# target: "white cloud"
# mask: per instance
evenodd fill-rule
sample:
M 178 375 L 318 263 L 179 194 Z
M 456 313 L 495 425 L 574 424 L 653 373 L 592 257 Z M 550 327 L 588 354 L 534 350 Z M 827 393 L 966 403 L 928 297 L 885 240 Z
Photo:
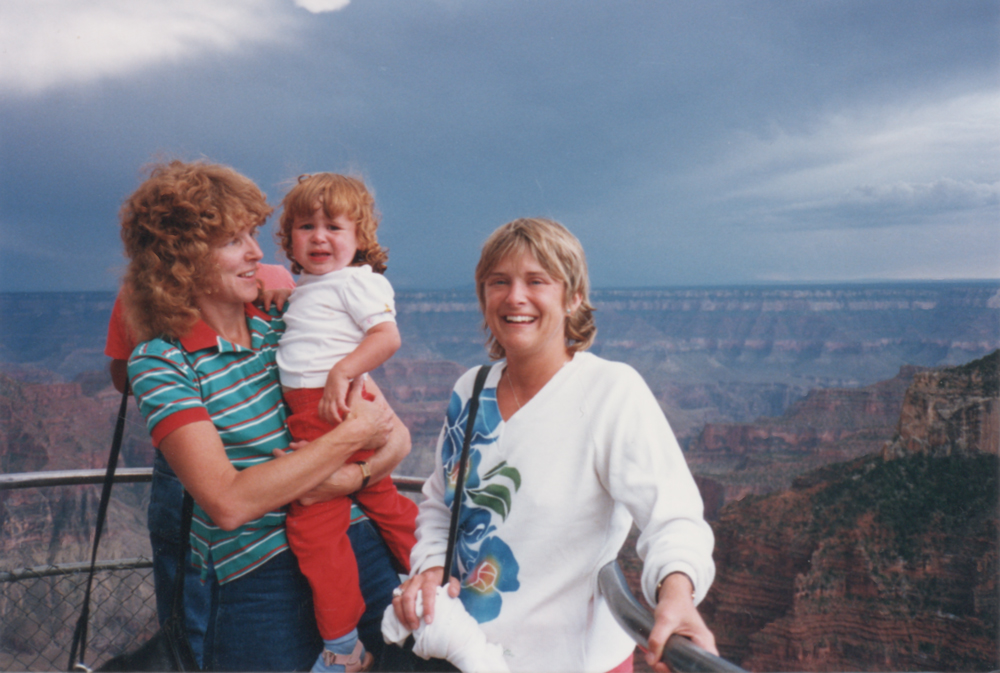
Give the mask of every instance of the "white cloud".
M 929 183 L 913 183 L 899 182 L 888 184 L 858 186 L 845 195 L 843 202 L 860 206 L 871 206 L 922 209 L 965 209 L 1000 205 L 1000 182 L 982 183 L 971 180 L 956 180 L 948 178 L 943 178 Z
M 59 86 L 91 82 L 102 78 L 124 76 L 158 63 L 190 61 L 208 52 L 232 52 L 244 46 L 281 40 L 292 26 L 291 6 L 276 0 L 87 0 L 2 0 L 0 30 L 0 92 L 34 94 Z
M 295 5 L 314 13 L 319 13 L 337 11 L 347 6 L 351 0 L 295 0 Z
M 847 111 L 823 119 L 807 132 L 789 133 L 779 129 L 767 136 L 744 137 L 715 175 L 730 185 L 729 198 L 798 208 L 829 207 L 837 204 L 890 203 L 897 205 L 961 207 L 996 204 L 1000 161 L 1000 94 L 992 91 L 943 100 L 928 100 L 918 104 L 876 107 Z

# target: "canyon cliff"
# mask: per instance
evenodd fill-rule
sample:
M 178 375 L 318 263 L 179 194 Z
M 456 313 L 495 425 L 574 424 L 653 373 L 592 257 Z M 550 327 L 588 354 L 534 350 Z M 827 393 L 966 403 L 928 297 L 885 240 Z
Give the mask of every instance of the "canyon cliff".
M 685 448 L 717 534 L 719 578 L 703 608 L 725 654 L 754 670 L 944 670 L 997 668 L 997 410 L 996 355 L 959 368 L 923 370 L 977 358 L 1000 346 L 1000 287 L 996 282 L 861 286 L 620 290 L 594 291 L 599 331 L 594 353 L 631 364 L 644 376 Z M 112 297 L 111 293 L 20 294 L 0 294 L 0 372 L 0 435 L 0 470 L 11 472 L 104 466 L 119 398 L 109 386 L 102 349 Z M 481 317 L 471 290 L 450 292 L 400 292 L 397 304 L 403 349 L 374 376 L 413 435 L 414 451 L 398 472 L 426 477 L 452 385 L 465 368 L 485 361 Z M 0 568 L 85 559 L 99 488 L 86 486 L 0 492 Z M 102 558 L 149 555 L 144 523 L 147 486 L 122 484 L 116 488 Z M 125 466 L 149 466 L 153 453 L 144 424 L 132 406 L 122 453 Z M 0 636 L 4 648 L 24 630 L 4 623 Z M 52 613 L 47 619 L 63 624 L 69 616 Z
M 28 383 L 0 374 L 0 468 L 4 473 L 101 468 L 106 467 L 111 435 L 121 397 L 109 386 L 110 380 L 95 388 L 92 376 L 68 383 Z M 54 488 L 35 488 L 0 491 L 0 556 L 3 569 L 50 563 L 77 561 L 87 557 L 100 493 L 100 486 L 66 486 Z M 121 484 L 114 489 L 107 535 L 102 542 L 102 552 L 109 558 L 121 555 L 138 555 L 148 548 L 144 523 L 144 486 Z M 142 419 L 133 405 L 128 417 L 121 465 L 151 465 L 152 449 Z
M 721 654 L 753 671 L 993 670 L 999 666 L 997 574 L 998 512 L 998 351 L 989 356 L 960 367 L 916 373 L 904 399 L 895 435 L 881 450 L 845 463 L 831 464 L 797 478 L 789 490 L 764 496 L 750 496 L 724 507 L 715 526 L 717 579 L 701 610 L 716 635 Z
M 748 423 L 707 423 L 687 447 L 686 460 L 695 473 L 720 485 L 726 502 L 737 500 L 749 494 L 759 495 L 789 487 L 796 476 L 829 463 L 840 462 L 875 452 L 894 436 L 903 406 L 904 396 L 915 375 L 924 368 L 907 365 L 894 378 L 859 388 L 824 388 L 811 390 L 805 397 L 790 404 L 781 417 L 763 417 Z

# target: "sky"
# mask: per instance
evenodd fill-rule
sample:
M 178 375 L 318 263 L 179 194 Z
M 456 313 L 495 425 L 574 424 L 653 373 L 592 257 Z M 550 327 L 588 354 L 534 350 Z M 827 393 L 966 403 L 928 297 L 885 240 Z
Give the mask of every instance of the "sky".
M 258 183 L 275 206 L 300 173 L 335 171 L 361 175 L 374 192 L 383 218 L 378 237 L 389 249 L 388 277 L 398 290 L 470 287 L 480 245 L 494 228 L 519 216 L 545 216 L 564 223 L 583 242 L 595 287 L 624 287 L 1000 278 L 1000 0 L 406 0 L 0 0 L 0 291 L 115 290 L 125 265 L 118 233 L 117 210 L 155 161 L 204 159 L 232 166 Z M 265 227 L 265 262 L 279 263 L 271 219 Z

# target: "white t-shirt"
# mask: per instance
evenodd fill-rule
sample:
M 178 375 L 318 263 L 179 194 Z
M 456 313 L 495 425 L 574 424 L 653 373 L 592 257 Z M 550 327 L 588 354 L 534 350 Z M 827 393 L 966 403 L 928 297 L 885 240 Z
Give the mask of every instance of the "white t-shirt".
M 681 571 L 691 578 L 699 602 L 714 579 L 713 533 L 703 517 L 703 502 L 667 420 L 642 377 L 628 365 L 607 361 L 588 353 L 578 353 L 529 401 L 504 423 L 496 403 L 496 389 L 505 363 L 498 363 L 490 373 L 481 396 L 472 445 L 458 544 L 463 602 L 491 641 L 502 645 L 511 671 L 608 671 L 623 662 L 635 645 L 614 620 L 597 587 L 597 571 L 617 556 L 634 519 L 641 531 L 636 550 L 644 562 L 642 585 L 648 601 L 654 596 L 658 582 L 669 573 Z M 454 388 L 437 452 L 435 470 L 425 485 L 411 562 L 414 573 L 443 564 L 454 490 L 449 478 L 460 455 L 475 369 L 462 376 Z
M 283 316 L 287 328 L 279 343 L 277 356 L 281 385 L 293 388 L 320 388 L 324 386 L 330 369 L 358 346 L 370 328 L 384 322 L 395 321 L 394 293 L 390 283 L 383 275 L 374 273 L 369 265 L 349 267 L 319 276 L 303 273 L 289 300 L 289 305 Z

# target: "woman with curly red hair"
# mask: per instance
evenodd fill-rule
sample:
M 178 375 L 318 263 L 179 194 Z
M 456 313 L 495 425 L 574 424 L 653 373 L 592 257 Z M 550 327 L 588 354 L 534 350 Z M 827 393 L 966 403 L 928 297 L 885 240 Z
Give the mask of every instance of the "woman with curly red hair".
M 143 340 L 128 362 L 129 379 L 152 436 L 196 504 L 191 539 L 193 561 L 212 588 L 202 665 L 209 670 L 308 670 L 323 647 L 314 620 L 309 587 L 288 547 L 284 505 L 299 499 L 321 499 L 354 492 L 362 486 L 358 469 L 341 469 L 352 454 L 362 449 L 381 449 L 368 461 L 373 478 L 384 478 L 409 450 L 409 433 L 371 383 L 375 401 L 362 400 L 359 386 L 350 392 L 350 412 L 338 427 L 279 459 L 274 457 L 290 442 L 275 361 L 276 344 L 284 328 L 283 321 L 252 306 L 258 292 L 256 273 L 262 254 L 256 240 L 257 230 L 271 211 L 262 192 L 250 180 L 226 166 L 175 161 L 158 167 L 121 208 L 122 236 L 130 262 L 122 287 L 130 331 Z

